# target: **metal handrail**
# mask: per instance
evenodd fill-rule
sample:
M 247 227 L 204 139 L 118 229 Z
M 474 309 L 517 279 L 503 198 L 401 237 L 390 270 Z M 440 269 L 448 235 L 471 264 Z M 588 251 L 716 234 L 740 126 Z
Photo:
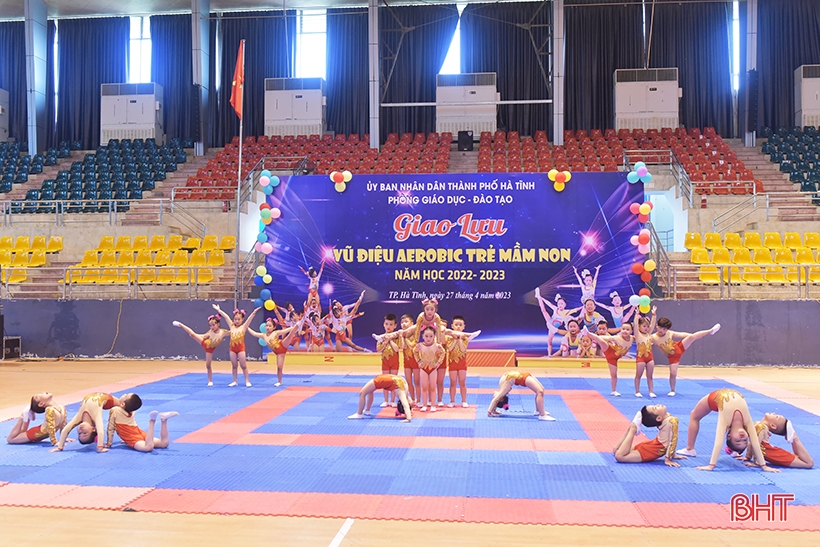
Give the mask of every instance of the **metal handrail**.
M 757 210 L 758 198 L 758 194 L 753 194 L 751 197 L 747 198 L 714 217 L 712 224 L 713 232 L 721 233 L 741 221 L 748 217 Z M 766 196 L 767 212 L 768 210 L 768 196 Z
M 781 271 L 786 270 L 787 279 L 774 282 L 764 281 L 760 283 L 751 283 L 755 285 L 785 285 L 797 287 L 797 299 L 810 299 L 810 275 L 811 269 L 820 267 L 815 264 L 751 264 L 745 263 L 719 264 L 707 263 L 701 264 L 687 263 L 685 264 L 671 264 L 674 279 L 672 288 L 667 295 L 671 298 L 677 298 L 678 293 L 682 289 L 677 281 L 678 271 L 695 271 L 699 272 L 702 267 L 712 267 L 717 269 L 718 275 L 719 298 L 733 299 L 733 290 L 750 283 L 746 281 L 732 280 L 732 269 L 751 267 L 765 269 L 779 268 Z M 797 273 L 797 280 L 793 281 L 788 278 L 788 268 Z M 698 279 L 697 284 L 699 288 L 714 286 L 703 282 Z M 761 270 L 760 275 L 764 276 L 768 273 Z
M 671 268 L 671 262 L 667 253 L 661 242 L 659 236 L 652 223 L 647 222 L 646 225 L 650 232 L 650 255 L 656 263 L 656 277 L 666 277 L 665 285 L 668 291 L 672 283 Z

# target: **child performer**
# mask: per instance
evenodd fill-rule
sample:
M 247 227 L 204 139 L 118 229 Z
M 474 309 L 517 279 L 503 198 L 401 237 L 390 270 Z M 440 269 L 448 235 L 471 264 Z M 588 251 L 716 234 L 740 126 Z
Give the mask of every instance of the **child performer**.
M 700 467 L 696 469 L 711 471 L 716 467 L 718 457 L 725 441 L 726 446 L 734 452 L 742 453 L 750 447 L 756 464 L 764 471 L 778 472 L 765 464 L 757 432 L 744 397 L 737 391 L 730 389 L 720 389 L 712 392 L 699 401 L 690 414 L 690 421 L 688 429 L 688 440 L 686 448 L 678 450 L 678 454 L 696 457 L 695 443 L 699 430 L 700 421 L 711 412 L 718 412 L 718 420 L 714 445 L 709 465 Z
M 307 312 L 306 310 L 305 314 L 308 318 L 305 324 L 308 326 L 308 339 L 307 352 L 323 352 L 325 349 L 325 343 L 328 337 L 329 324 L 321 320 L 317 312 Z
M 313 305 L 319 305 L 319 297 L 318 292 L 320 279 L 324 268 L 324 260 L 322 260 L 318 274 L 312 266 L 306 270 L 300 266 L 300 270 L 309 278 L 309 287 L 308 298 L 309 308 Z
M 334 302 L 328 317 L 331 326 L 331 330 L 335 335 L 335 345 L 337 353 L 342 350 L 342 344 L 348 345 L 357 351 L 365 351 L 365 348 L 359 346 L 353 342 L 349 333 L 351 323 L 354 318 L 358 317 L 358 308 L 362 301 L 365 291 L 362 292 L 358 300 L 353 304 L 343 306 L 338 301 Z
M 237 364 L 241 366 L 245 379 L 245 384 L 247 388 L 253 386 L 249 380 L 249 375 L 246 363 L 246 357 L 245 336 L 247 329 L 249 323 L 261 308 L 258 307 L 252 311 L 246 322 L 246 315 L 244 310 L 240 309 L 235 309 L 233 315 L 233 320 L 215 303 L 213 307 L 230 325 L 230 351 L 229 353 L 232 365 L 232 372 L 233 380 L 228 387 L 235 387 L 237 384 Z
M 573 318 L 572 314 L 580 310 L 582 308 L 566 309 L 566 302 L 558 293 L 555 298 L 556 304 L 554 305 L 548 300 L 541 297 L 539 288 L 535 288 L 535 295 L 548 328 L 548 357 L 553 356 L 553 339 L 556 332 L 560 329 L 566 328 L 566 322 Z M 548 313 L 545 306 L 547 306 L 553 311 L 552 316 Z
M 418 403 L 421 392 L 420 370 L 413 354 L 413 350 L 416 345 L 414 338 L 414 333 L 411 328 L 414 324 L 414 320 L 412 316 L 408 314 L 404 314 L 401 318 L 401 327 L 402 331 L 401 345 L 405 375 L 408 385 L 411 402 Z
M 385 336 L 382 340 L 377 339 L 377 351 L 381 353 L 382 361 L 381 359 L 382 375 L 394 375 L 398 374 L 399 364 L 399 342 L 395 336 Z M 389 335 L 396 332 L 396 316 L 392 313 L 385 316 L 383 324 L 386 335 Z M 386 407 L 390 405 L 395 406 L 395 394 L 390 390 L 384 389 L 384 402 L 379 406 Z
M 574 319 L 570 319 L 567 323 L 567 330 L 558 330 L 557 333 L 565 335 L 561 342 L 560 355 L 563 357 L 576 357 L 578 354 L 580 338 L 579 335 L 580 330 L 578 321 Z
M 791 422 L 781 415 L 768 412 L 761 421 L 757 422 L 755 426 L 763 455 L 766 463 L 775 466 L 808 469 L 813 467 L 813 459 L 799 439 Z M 783 435 L 792 446 L 793 452 L 771 445 L 770 438 L 772 434 Z
M 181 328 L 202 346 L 205 351 L 205 362 L 209 387 L 213 386 L 212 375 L 212 362 L 213 354 L 217 346 L 223 341 L 225 336 L 229 331 L 220 328 L 220 316 L 216 314 L 208 317 L 209 331 L 202 335 L 195 333 L 192 329 L 178 321 L 173 321 L 173 326 Z
M 535 404 L 536 408 L 535 415 L 537 415 L 539 420 L 548 421 L 556 421 L 544 409 L 544 389 L 541 383 L 533 376 L 528 372 L 516 371 L 508 371 L 499 379 L 499 390 L 494 393 L 494 396 L 487 410 L 488 417 L 496 417 L 501 415 L 497 409 L 506 407 L 509 401 L 508 394 L 514 386 L 518 386 L 527 387 L 535 393 Z
M 303 322 L 303 320 L 289 327 L 278 330 L 275 329 L 274 319 L 268 317 L 265 322 L 265 333 L 256 332 L 252 328 L 248 328 L 248 332 L 254 337 L 263 340 L 270 349 L 276 356 L 278 381 L 273 386 L 280 387 L 282 383 L 283 370 L 285 358 L 288 348 L 293 343 L 293 339 L 299 337 Z
M 605 320 L 601 320 L 596 326 L 595 333 L 599 336 L 606 336 L 610 334 L 608 326 L 608 322 Z M 597 341 L 595 341 L 596 347 L 596 357 L 605 357 L 604 352 L 607 346 L 603 346 Z M 619 328 L 616 332 L 620 332 Z
M 88 444 L 97 439 L 97 452 L 107 452 L 108 448 L 104 447 L 102 435 L 97 434 L 104 430 L 103 410 L 109 410 L 117 405 L 128 412 L 133 412 L 141 407 L 142 401 L 138 395 L 131 393 L 118 398 L 106 393 L 94 393 L 85 396 L 76 414 L 72 419 L 62 430 L 60 438 L 55 448 L 51 448 L 51 452 L 62 451 L 69 434 L 74 428 L 78 426 L 78 439 L 81 444 Z
M 168 419 L 179 414 L 175 411 L 159 413 L 155 411 L 149 412 L 149 424 L 147 432 L 140 429 L 136 423 L 133 412 L 129 412 L 119 407 L 115 407 L 110 410 L 109 415 L 106 438 L 106 448 L 110 448 L 113 443 L 113 434 L 115 430 L 124 443 L 136 450 L 142 452 L 152 452 L 154 448 L 167 448 L 170 442 L 167 423 Z M 158 415 L 161 421 L 161 438 L 154 438 L 155 423 Z
M 611 380 L 611 395 L 617 397 L 621 396 L 617 389 L 617 378 L 618 362 L 620 358 L 627 354 L 633 343 L 632 330 L 631 324 L 625 323 L 617 335 L 607 335 L 587 333 L 603 350 L 603 356 L 605 357 L 609 367 Z
M 450 399 L 449 407 L 454 408 L 456 392 L 456 386 L 459 385 L 463 408 L 468 408 L 469 406 L 466 400 L 467 396 L 466 378 L 467 366 L 466 358 L 467 346 L 469 342 L 475 335 L 464 333 L 465 321 L 463 316 L 457 315 L 452 320 L 452 330 L 447 330 L 446 343 L 447 355 L 449 367 L 450 385 L 449 389 Z
M 708 335 L 712 335 L 718 332 L 721 326 L 718 322 L 711 329 L 698 331 L 694 333 L 678 332 L 670 330 L 672 325 L 672 321 L 665 317 L 660 317 L 657 322 L 657 332 L 652 335 L 652 342 L 660 348 L 668 358 L 670 367 L 669 377 L 670 389 L 668 396 L 675 396 L 677 371 L 681 358 L 684 353 L 691 345 L 695 341 Z
M 620 328 L 623 324 L 628 322 L 635 309 L 630 303 L 623 307 L 621 298 L 617 292 L 614 291 L 609 295 L 612 300 L 612 306 L 607 306 L 604 304 L 597 302 L 594 303 L 610 312 L 613 322 L 614 328 Z
M 588 299 L 583 302 L 583 310 L 578 319 L 588 331 L 593 331 L 596 329 L 599 322 L 604 321 L 604 317 L 595 310 L 595 301 L 592 299 Z
M 410 422 L 412 418 L 411 406 L 407 395 L 408 389 L 408 385 L 405 379 L 400 376 L 391 374 L 382 374 L 377 376 L 366 384 L 360 391 L 357 413 L 349 416 L 348 419 L 362 419 L 365 415 L 370 416 L 375 391 L 380 390 L 395 392 L 395 399 L 398 401 L 405 418 L 402 422 Z
M 57 437 L 65 426 L 67 421 L 67 413 L 64 406 L 53 403 L 53 394 L 46 392 L 42 392 L 33 396 L 29 407 L 25 410 L 12 428 L 7 438 L 8 444 L 22 444 L 39 442 L 49 437 L 53 446 L 57 444 Z M 34 418 L 35 414 L 44 414 L 44 422 L 39 426 L 28 428 L 29 424 Z
M 576 267 L 572 267 L 582 291 L 581 299 L 582 303 L 589 299 L 594 301 L 598 275 L 602 265 L 598 265 L 595 269 L 595 273 L 594 277 L 590 274 L 589 270 L 585 269 L 579 274 Z
M 650 398 L 655 398 L 653 373 L 654 369 L 654 360 L 652 352 L 652 338 L 651 334 L 655 327 L 656 323 L 656 315 L 657 307 L 653 306 L 651 312 L 651 318 L 640 315 L 636 313 L 634 319 L 634 335 L 637 346 L 636 369 L 636 373 L 634 382 L 635 388 L 635 397 L 642 397 L 640 390 L 640 384 L 644 369 L 646 372 L 647 384 Z
M 678 437 L 678 418 L 668 413 L 664 405 L 659 404 L 650 406 L 645 406 L 636 414 L 627 431 L 613 450 L 616 461 L 623 463 L 638 463 L 652 461 L 664 456 L 664 464 L 671 467 L 681 467 L 674 459 L 685 459 L 686 457 L 675 453 Z M 633 438 L 639 433 L 641 423 L 646 427 L 658 427 L 658 436 L 650 441 L 641 442 L 632 448 Z
M 444 327 L 443 322 L 437 311 L 438 303 L 436 299 L 427 299 L 422 301 L 423 307 L 423 311 L 417 317 L 415 328 L 415 341 L 418 342 L 420 340 L 422 332 L 427 328 L 432 328 L 437 339 L 438 344 L 444 344 Z
M 437 341 L 437 335 L 442 331 L 438 331 L 432 326 L 426 326 L 421 333 L 421 342 L 417 343 L 414 349 L 414 356 L 421 370 L 421 379 L 422 389 L 421 398 L 422 402 L 421 411 L 426 411 L 429 403 L 431 413 L 437 410 L 435 404 L 435 395 L 437 375 L 441 366 L 444 362 L 446 353 L 444 349 Z

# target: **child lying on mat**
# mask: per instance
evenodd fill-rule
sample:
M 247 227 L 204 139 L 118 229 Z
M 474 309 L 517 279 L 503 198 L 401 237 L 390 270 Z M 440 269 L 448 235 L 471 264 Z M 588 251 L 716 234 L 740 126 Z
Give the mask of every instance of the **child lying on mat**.
M 137 425 L 134 418 L 134 412 L 129 412 L 120 407 L 115 407 L 110 410 L 107 431 L 105 447 L 110 448 L 113 442 L 113 434 L 115 430 L 124 443 L 136 450 L 142 452 L 151 452 L 155 448 L 167 448 L 170 442 L 167 423 L 167 419 L 179 415 L 176 411 L 160 413 L 152 410 L 149 414 L 149 424 L 147 432 L 140 429 Z M 154 438 L 155 423 L 158 415 L 161 421 L 161 438 Z
M 56 447 L 50 451 L 62 451 L 69 433 L 76 427 L 78 428 L 78 439 L 81 444 L 89 444 L 97 439 L 97 452 L 107 452 L 108 450 L 103 444 L 103 438 L 96 433 L 103 430 L 104 421 L 102 411 L 117 407 L 121 407 L 130 413 L 141 407 L 142 402 L 138 395 L 131 393 L 118 398 L 106 393 L 95 393 L 88 395 L 84 398 L 76 415 L 62 430 L 60 439 Z
M 783 467 L 808 469 L 813 467 L 814 461 L 798 437 L 791 422 L 781 415 L 773 413 L 767 413 L 761 421 L 757 422 L 755 426 L 765 462 L 771 465 Z M 793 452 L 771 445 L 770 440 L 772 434 L 784 436 L 787 442 L 792 445 Z M 753 460 L 754 454 L 749 454 L 747 458 Z
M 667 412 L 666 406 L 661 404 L 645 406 L 636 414 L 627 431 L 613 450 L 616 461 L 623 463 L 638 463 L 652 461 L 664 456 L 664 462 L 666 466 L 677 467 L 681 466 L 673 459 L 685 459 L 685 456 L 675 454 L 678 437 L 678 419 Z M 640 432 L 640 425 L 659 428 L 657 438 L 642 442 L 632 447 L 633 438 Z

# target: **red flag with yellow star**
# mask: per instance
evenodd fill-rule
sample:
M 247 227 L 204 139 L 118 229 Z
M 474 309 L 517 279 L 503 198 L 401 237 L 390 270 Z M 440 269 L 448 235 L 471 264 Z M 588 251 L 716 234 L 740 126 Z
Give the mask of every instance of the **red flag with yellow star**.
M 242 119 L 243 111 L 244 79 L 244 48 L 245 40 L 241 40 L 239 48 L 235 70 L 232 83 L 232 88 L 230 102 L 239 118 Z

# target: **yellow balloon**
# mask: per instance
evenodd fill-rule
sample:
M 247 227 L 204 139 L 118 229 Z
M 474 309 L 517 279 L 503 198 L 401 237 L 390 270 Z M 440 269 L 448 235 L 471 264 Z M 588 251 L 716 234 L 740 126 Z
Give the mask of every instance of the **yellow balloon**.
M 570 181 L 572 176 L 571 172 L 567 171 L 564 171 L 565 178 L 565 182 L 569 182 Z
M 261 266 L 261 265 L 257 267 L 256 270 L 257 275 L 262 276 L 266 275 L 267 273 L 265 266 Z
M 640 312 L 644 314 L 648 313 L 650 310 L 650 306 L 648 305 L 640 305 L 639 308 Z
M 272 280 L 272 276 L 270 274 L 266 274 L 261 277 L 263 277 L 263 281 L 266 285 L 267 284 L 271 283 Z
M 651 272 L 655 270 L 657 265 L 655 261 L 651 259 L 650 259 L 646 261 L 644 265 L 644 269 L 649 272 Z
M 647 215 L 651 212 L 651 207 L 648 203 L 644 203 L 639 206 L 639 210 L 640 214 Z
M 261 221 L 263 224 L 268 225 L 273 221 L 272 217 L 267 217 L 269 218 L 262 218 Z
M 343 182 L 339 183 L 335 183 L 335 190 L 340 193 L 344 192 L 346 188 L 346 184 Z
M 565 185 L 564 183 L 556 182 L 554 184 L 554 188 L 557 192 L 561 192 L 565 189 Z
M 548 172 L 548 176 L 549 180 L 554 182 L 556 180 L 556 176 L 558 173 L 559 172 L 555 169 L 552 169 Z
M 344 183 L 350 182 L 350 179 L 351 181 L 353 175 L 350 171 L 347 170 L 343 171 L 343 173 Z
M 270 299 L 264 302 L 264 306 L 266 310 L 270 311 L 274 310 L 276 306 L 274 301 Z

